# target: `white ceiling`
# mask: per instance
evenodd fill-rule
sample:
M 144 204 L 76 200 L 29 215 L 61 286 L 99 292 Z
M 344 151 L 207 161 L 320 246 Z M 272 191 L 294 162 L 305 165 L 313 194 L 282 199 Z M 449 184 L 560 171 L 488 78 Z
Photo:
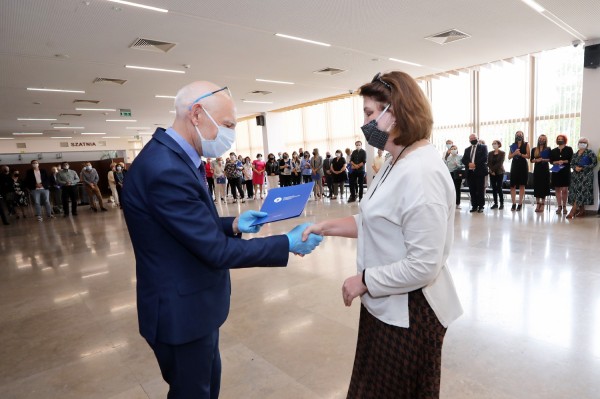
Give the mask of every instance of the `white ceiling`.
M 50 129 L 50 122 L 17 121 L 18 117 L 57 118 L 74 126 L 83 126 L 87 132 L 103 132 L 121 137 L 138 133 L 123 126 L 149 127 L 153 130 L 155 125 L 168 126 L 173 119 L 172 100 L 154 98 L 155 94 L 174 95 L 180 87 L 194 80 L 208 80 L 230 87 L 236 101 L 239 116 L 267 111 L 348 92 L 357 88 L 379 71 L 401 69 L 416 77 L 569 45 L 575 38 L 518 0 L 332 0 L 326 1 L 304 0 L 141 0 L 137 2 L 168 9 L 170 13 L 159 13 L 101 0 L 4 0 L 0 4 L 0 137 L 13 137 L 12 132 L 39 132 Z M 600 0 L 539 0 L 542 6 L 589 39 L 600 38 Z M 100 100 L 100 108 L 130 108 L 137 123 L 107 123 L 104 119 L 119 119 L 118 113 L 83 112 L 82 117 L 59 117 L 59 113 L 75 113 L 74 99 Z M 129 49 L 130 44 L 138 37 L 177 43 L 167 54 Z M 471 34 L 471 38 L 442 46 L 423 39 L 427 36 L 452 28 Z M 185 70 L 185 75 L 125 69 L 126 64 Z M 330 48 L 275 37 L 276 32 L 331 43 Z M 40 87 L 85 90 L 86 94 L 31 92 L 26 87 Z M 128 79 L 124 86 L 91 83 L 96 77 Z M 341 68 L 348 71 L 334 76 L 320 76 L 312 72 L 325 67 Z M 289 86 L 256 82 L 256 78 L 291 81 L 297 84 Z M 389 56 L 424 65 L 417 67 L 388 61 Z M 241 99 L 274 102 L 266 105 L 241 103 Z M 255 89 L 274 92 L 266 96 L 248 94 Z M 79 135 L 65 130 L 57 135 Z

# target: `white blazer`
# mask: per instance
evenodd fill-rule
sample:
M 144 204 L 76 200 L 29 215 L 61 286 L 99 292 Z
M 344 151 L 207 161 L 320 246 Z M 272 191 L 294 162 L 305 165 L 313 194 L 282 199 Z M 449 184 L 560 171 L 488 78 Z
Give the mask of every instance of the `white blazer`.
M 369 291 L 360 298 L 367 310 L 382 322 L 399 327 L 409 328 L 408 293 L 422 288 L 425 297 L 441 323 L 446 327 L 463 313 L 447 263 L 454 236 L 455 189 L 447 168 L 432 144 L 414 150 L 392 167 L 393 158 L 386 161 L 370 186 L 360 205 L 360 213 L 354 216 L 358 229 L 357 252 L 357 266 L 359 274 L 365 269 L 365 279 Z

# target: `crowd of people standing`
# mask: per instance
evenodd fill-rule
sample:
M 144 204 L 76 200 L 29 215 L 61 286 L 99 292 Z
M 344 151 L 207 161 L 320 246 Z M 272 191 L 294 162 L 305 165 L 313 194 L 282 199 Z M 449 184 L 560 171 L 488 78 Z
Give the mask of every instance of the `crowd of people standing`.
M 505 151 L 501 150 L 502 144 L 500 140 L 493 140 L 492 151 L 488 151 L 487 146 L 472 133 L 469 138 L 470 144 L 460 156 L 457 146 L 450 140 L 446 141 L 446 150 L 443 157 L 454 182 L 456 191 L 456 207 L 460 209 L 461 188 L 465 179 L 468 186 L 471 204 L 470 212 L 483 213 L 485 206 L 485 196 L 487 189 L 486 176 L 492 193 L 493 203 L 490 209 L 504 210 L 504 187 L 510 187 L 511 211 L 518 212 L 522 210 L 527 186 L 532 187 L 536 203 L 535 212 L 542 213 L 553 187 L 557 206 L 555 214 L 564 215 L 569 219 L 585 216 L 585 206 L 594 204 L 593 186 L 594 182 L 593 170 L 600 159 L 600 151 L 596 155 L 589 147 L 589 140 L 584 137 L 579 138 L 575 151 L 569 146 L 567 137 L 561 134 L 556 137 L 556 147 L 550 148 L 546 134 L 539 135 L 535 148 L 526 142 L 522 131 L 517 131 L 513 142 L 508 149 L 508 157 Z M 504 165 L 507 157 L 511 161 L 509 174 L 505 172 Z M 570 212 L 567 211 L 567 203 L 572 205 Z M 534 166 L 530 174 L 530 164 Z

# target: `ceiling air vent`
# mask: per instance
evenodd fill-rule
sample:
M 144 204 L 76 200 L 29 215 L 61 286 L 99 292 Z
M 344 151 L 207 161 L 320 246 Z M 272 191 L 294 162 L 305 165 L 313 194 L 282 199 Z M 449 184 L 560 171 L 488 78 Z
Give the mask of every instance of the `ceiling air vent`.
M 425 38 L 426 39 L 434 42 L 441 45 L 447 44 L 453 42 L 472 37 L 465 33 L 455 29 L 452 29 L 447 31 L 436 34 Z
M 345 72 L 345 70 L 336 68 L 327 67 L 320 70 L 314 71 L 315 74 L 330 75 L 334 75 L 339 74 L 343 72 Z
M 250 94 L 265 95 L 272 94 L 272 92 L 263 90 L 253 90 L 255 91 L 251 91 Z
M 58 116 L 62 117 L 64 116 L 68 116 L 79 117 L 83 115 L 79 113 L 78 113 L 62 113 Z
M 76 99 L 72 102 L 75 103 L 82 103 L 97 104 L 101 101 L 97 100 L 90 100 Z
M 106 78 L 99 77 L 94 79 L 93 83 L 107 83 L 121 85 L 125 84 L 128 81 L 124 79 L 120 79 Z
M 149 51 L 165 53 L 172 49 L 177 44 L 172 43 L 142 38 L 137 38 L 130 46 L 130 48 Z
M 20 149 L 26 148 L 26 143 L 16 143 L 16 147 Z

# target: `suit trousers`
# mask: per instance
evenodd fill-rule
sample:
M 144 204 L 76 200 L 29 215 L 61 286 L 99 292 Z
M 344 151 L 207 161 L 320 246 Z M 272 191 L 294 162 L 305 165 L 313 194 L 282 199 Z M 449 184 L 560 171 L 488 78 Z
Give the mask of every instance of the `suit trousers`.
M 472 208 L 483 208 L 485 204 L 485 175 L 478 175 L 472 171 L 469 170 L 467 173 L 467 181 L 468 181 L 471 204 Z
M 102 195 L 97 185 L 95 184 L 92 186 L 86 183 L 85 182 L 86 193 L 87 191 L 89 201 L 89 205 L 90 205 L 92 209 L 98 209 L 94 200 L 94 195 L 97 199 L 100 207 L 102 210 L 104 207 L 102 196 Z
M 363 187 L 365 172 L 361 171 L 354 170 L 350 172 L 349 177 L 350 197 L 355 199 L 357 192 L 359 199 L 362 199 L 363 193 Z
M 498 195 L 499 197 L 501 206 L 503 204 L 504 200 L 502 185 L 503 180 L 504 176 L 503 174 L 498 174 L 500 175 L 490 175 L 490 182 L 492 189 L 494 204 L 498 204 Z
M 215 399 L 219 398 L 221 375 L 221 361 L 219 349 L 219 330 L 217 329 L 200 339 L 183 345 L 171 345 L 159 342 L 149 343 L 155 354 L 164 380 L 170 385 L 167 399 Z

